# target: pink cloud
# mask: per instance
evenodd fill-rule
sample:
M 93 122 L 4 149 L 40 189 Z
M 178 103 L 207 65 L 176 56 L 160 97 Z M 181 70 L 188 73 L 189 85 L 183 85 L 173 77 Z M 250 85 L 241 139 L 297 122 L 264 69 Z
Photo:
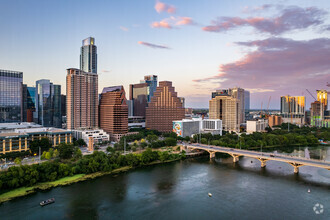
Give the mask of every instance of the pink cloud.
M 191 25 L 195 24 L 192 18 L 188 17 L 180 17 L 170 16 L 172 17 L 166 18 L 158 22 L 157 21 L 152 23 L 151 26 L 153 28 L 164 28 L 171 29 L 175 26 L 190 25 Z
M 118 27 L 122 30 L 127 32 L 128 30 L 129 32 L 129 29 L 123 26 Z
M 138 45 L 139 44 L 155 49 L 170 49 L 169 47 L 161 45 L 154 44 L 146 42 L 140 41 L 138 41 Z
M 157 22 L 157 21 L 152 23 L 151 26 L 153 28 L 164 28 L 171 29 L 172 27 L 169 22 L 165 19 L 164 20 Z
M 155 5 L 155 9 L 158 13 L 165 12 L 172 14 L 174 14 L 176 12 L 176 8 L 172 5 L 169 5 L 165 3 L 158 1 L 157 1 Z
M 236 86 L 240 86 L 244 88 L 253 88 L 264 92 L 259 92 L 255 97 L 262 97 L 272 95 L 280 96 L 288 94 L 293 95 L 300 95 L 304 94 L 306 87 L 311 91 L 325 87 L 325 82 L 329 81 L 330 75 L 330 64 L 329 60 L 330 54 L 330 38 L 324 38 L 302 41 L 296 41 L 291 39 L 279 38 L 269 38 L 269 39 L 246 42 L 237 42 L 236 44 L 248 47 L 256 47 L 256 50 L 247 53 L 242 59 L 235 62 L 219 65 L 219 71 L 220 73 L 214 76 L 194 80 L 194 82 L 203 83 L 207 83 L 218 80 L 226 80 L 219 85 L 226 88 Z M 307 93 L 306 95 L 307 100 L 312 101 Z M 275 104 L 279 102 L 275 97 Z
M 212 21 L 211 25 L 203 27 L 202 30 L 212 32 L 222 32 L 243 26 L 250 26 L 261 32 L 269 33 L 274 35 L 278 35 L 289 31 L 307 28 L 313 26 L 317 26 L 323 23 L 324 18 L 327 12 L 321 9 L 315 8 L 316 7 L 303 8 L 296 6 L 293 6 L 282 9 L 279 16 L 271 18 L 257 17 L 244 18 L 236 17 L 221 17 L 216 20 Z
M 177 22 L 174 24 L 179 25 L 189 25 L 194 23 L 192 19 L 193 18 L 187 17 L 179 17 Z

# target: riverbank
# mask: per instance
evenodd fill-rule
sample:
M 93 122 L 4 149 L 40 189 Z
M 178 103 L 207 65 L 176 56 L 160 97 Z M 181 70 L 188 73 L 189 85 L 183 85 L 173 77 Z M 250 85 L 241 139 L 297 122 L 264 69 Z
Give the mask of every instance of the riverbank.
M 41 190 L 46 190 L 60 186 L 70 185 L 75 183 L 93 179 L 103 176 L 113 174 L 117 174 L 122 172 L 126 172 L 134 169 L 139 167 L 137 167 L 127 166 L 116 169 L 115 169 L 109 172 L 99 172 L 88 174 L 78 174 L 71 176 L 62 178 L 51 182 L 39 183 L 33 186 L 29 187 L 22 187 L 15 189 L 11 190 L 0 195 L 0 204 L 4 202 L 9 201 L 16 198 L 25 196 L 36 192 Z M 148 166 L 165 163 L 168 163 L 176 161 L 181 160 L 180 158 L 171 160 L 163 161 L 155 161 L 143 166 Z

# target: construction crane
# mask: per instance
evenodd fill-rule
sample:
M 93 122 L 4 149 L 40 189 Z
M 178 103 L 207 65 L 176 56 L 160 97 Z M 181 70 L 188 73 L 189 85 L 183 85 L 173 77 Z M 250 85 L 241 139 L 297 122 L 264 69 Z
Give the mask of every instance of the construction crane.
M 313 97 L 316 102 L 317 100 L 308 89 L 305 90 Z
M 263 100 L 261 103 L 261 110 L 260 117 L 262 117 L 262 112 Z

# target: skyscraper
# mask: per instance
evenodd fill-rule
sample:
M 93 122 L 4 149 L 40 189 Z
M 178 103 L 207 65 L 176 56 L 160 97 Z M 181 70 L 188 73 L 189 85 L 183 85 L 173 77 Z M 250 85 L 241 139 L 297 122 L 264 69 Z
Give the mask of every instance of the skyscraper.
M 148 76 L 144 76 L 144 80 L 141 80 L 140 84 L 141 83 L 147 83 L 148 85 L 148 90 L 147 101 L 150 102 L 151 100 L 151 98 L 156 90 L 158 81 L 158 79 L 157 75 L 146 75 Z
M 34 121 L 39 124 L 45 127 L 55 127 L 60 128 L 62 127 L 61 120 L 61 85 L 55 85 L 48 80 L 43 79 L 36 81 L 36 89 L 35 96 L 36 110 L 34 116 Z
M 182 105 L 178 97 L 174 87 L 172 86 L 172 82 L 168 81 L 161 81 L 155 92 L 146 110 L 146 128 L 153 129 L 163 132 L 172 132 L 172 122 L 177 120 L 181 120 L 185 118 L 185 110 Z
M 27 118 L 27 122 L 33 122 L 33 115 L 36 109 L 36 102 L 35 98 L 36 88 L 34 87 L 27 87 L 27 112 L 26 110 Z
M 66 85 L 66 104 L 67 112 L 66 110 L 67 120 L 67 129 L 90 128 L 98 127 L 98 75 L 95 73 L 88 73 L 78 69 L 72 68 L 67 69 Z
M 245 91 L 244 89 L 235 87 L 236 88 L 232 88 L 226 89 L 216 90 L 216 92 L 212 92 L 212 98 L 214 98 L 218 96 L 230 96 L 237 99 L 239 104 L 238 107 L 240 112 L 239 121 L 240 124 L 245 122 Z
M 101 128 L 110 135 L 111 140 L 118 141 L 124 135 L 128 132 L 128 107 L 126 101 L 125 92 L 123 86 L 115 86 L 109 87 L 104 88 L 100 96 L 100 104 L 99 108 L 100 112 L 100 128 Z
M 241 112 L 240 107 L 240 103 L 238 99 L 231 96 L 227 93 L 223 93 L 223 95 L 220 95 L 216 96 L 209 101 L 209 118 L 212 119 L 218 119 L 222 120 L 222 125 L 224 130 L 229 131 L 239 131 L 240 127 Z
M 245 90 L 244 92 L 244 96 L 245 102 L 244 100 L 245 107 L 245 111 L 248 110 L 250 110 L 250 91 Z
M 21 122 L 23 118 L 22 117 L 23 110 L 22 101 L 22 96 L 23 92 L 22 87 L 23 77 L 23 73 L 21 72 L 6 70 L 0 70 L 0 123 Z
M 133 108 L 133 115 L 136 116 L 141 116 L 145 117 L 146 113 L 145 112 L 148 105 L 148 102 L 150 102 L 151 98 L 156 90 L 157 86 L 157 76 L 155 75 L 149 75 L 144 77 L 144 80 L 141 80 L 139 84 L 132 84 L 130 85 L 129 96 L 130 100 L 132 100 Z
M 85 72 L 88 72 L 97 73 L 97 48 L 95 45 L 95 39 L 92 37 L 91 37 L 84 39 L 82 42 L 81 52 L 80 59 L 80 69 Z
M 323 111 L 326 111 L 328 106 L 328 92 L 325 90 L 317 90 L 317 101 L 319 101 L 320 102 L 322 106 L 321 106 Z

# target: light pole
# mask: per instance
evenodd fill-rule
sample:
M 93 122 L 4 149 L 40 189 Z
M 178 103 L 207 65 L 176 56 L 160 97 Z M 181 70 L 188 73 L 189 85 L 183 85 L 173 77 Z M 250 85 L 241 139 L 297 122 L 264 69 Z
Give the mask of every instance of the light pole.
M 39 164 L 41 161 L 41 149 L 39 145 Z

